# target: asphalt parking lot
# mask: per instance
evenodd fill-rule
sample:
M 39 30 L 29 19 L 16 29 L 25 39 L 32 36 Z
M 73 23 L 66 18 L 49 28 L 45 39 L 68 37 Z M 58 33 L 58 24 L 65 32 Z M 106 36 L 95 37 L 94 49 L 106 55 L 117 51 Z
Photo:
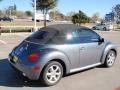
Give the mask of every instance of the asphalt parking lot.
M 13 46 L 14 47 L 21 42 L 24 38 L 28 36 L 30 34 L 18 34 L 16 35 L 4 35 L 0 36 L 0 90 L 22 90 L 20 89 L 25 90 L 114 90 L 118 87 L 120 87 L 120 54 L 118 53 L 118 56 L 115 64 L 114 67 L 111 68 L 97 67 L 87 70 L 70 75 L 67 76 L 63 78 L 62 79 L 57 85 L 50 87 L 46 87 L 43 85 L 38 81 L 31 81 L 25 78 L 21 75 L 15 72 L 10 66 L 7 60 L 8 53 L 12 50 Z M 120 31 L 95 31 L 97 32 L 103 37 L 110 40 L 118 46 L 118 51 L 119 53 L 120 51 Z

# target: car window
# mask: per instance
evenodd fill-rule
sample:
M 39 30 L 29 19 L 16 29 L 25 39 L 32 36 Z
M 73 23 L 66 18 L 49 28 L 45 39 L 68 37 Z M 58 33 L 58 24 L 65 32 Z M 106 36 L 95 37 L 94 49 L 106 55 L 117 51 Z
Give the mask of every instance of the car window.
M 27 40 L 32 41 L 43 44 L 47 44 L 51 42 L 52 44 L 52 41 L 50 40 L 52 40 L 58 36 L 59 36 L 58 33 L 58 31 L 50 28 L 43 28 L 38 31 L 34 33 L 30 36 L 27 38 Z M 54 41 L 54 43 L 59 43 L 57 41 L 60 41 L 58 40 L 56 41 Z
M 101 26 L 101 24 L 97 24 L 96 26 Z
M 77 31 L 72 31 L 74 32 L 68 33 L 66 35 L 65 43 L 68 44 L 78 44 L 79 42 L 79 36 Z
M 79 38 L 79 42 L 82 43 L 88 43 L 97 42 L 99 40 L 100 36 L 95 32 L 89 29 L 80 29 L 78 30 Z
M 71 35 L 71 33 L 65 34 L 59 32 L 59 31 L 52 28 L 41 28 L 40 30 L 34 33 L 25 40 L 27 40 L 32 42 L 36 42 L 42 44 L 61 44 L 72 43 L 74 41 L 73 38 L 74 37 L 76 36 L 76 33 L 73 32 Z

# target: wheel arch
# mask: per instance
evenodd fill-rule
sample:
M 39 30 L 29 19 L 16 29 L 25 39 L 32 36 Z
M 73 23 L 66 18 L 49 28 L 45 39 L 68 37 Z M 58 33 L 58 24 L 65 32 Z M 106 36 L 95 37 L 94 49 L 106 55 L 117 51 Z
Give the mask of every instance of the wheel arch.
M 66 65 L 64 61 L 60 59 L 55 59 L 51 60 L 47 63 L 49 63 L 53 61 L 59 62 L 62 66 L 63 68 L 63 75 L 66 75 L 67 71 Z
M 114 51 L 116 56 L 117 56 L 117 50 L 116 49 L 112 49 L 110 50 Z
M 117 49 L 115 45 L 110 44 L 106 46 L 103 52 L 101 59 L 102 65 L 105 61 L 105 59 L 109 51 L 112 50 L 115 52 L 115 53 L 117 57 Z
M 70 73 L 70 71 L 71 63 L 69 59 L 64 53 L 58 52 L 54 51 L 56 52 L 52 52 L 48 54 L 45 54 L 44 58 L 39 62 L 41 62 L 40 65 L 41 67 L 40 76 L 41 74 L 44 70 L 44 69 L 46 66 L 47 65 L 51 62 L 54 61 L 56 61 L 60 63 L 63 67 L 64 75 Z
M 53 59 L 49 61 L 44 65 L 44 68 L 43 66 L 42 70 L 39 76 L 41 77 L 42 73 L 43 75 L 44 70 L 48 64 L 54 61 L 58 62 L 62 65 L 63 69 L 63 75 L 64 77 L 67 73 L 67 67 L 64 61 L 60 59 Z

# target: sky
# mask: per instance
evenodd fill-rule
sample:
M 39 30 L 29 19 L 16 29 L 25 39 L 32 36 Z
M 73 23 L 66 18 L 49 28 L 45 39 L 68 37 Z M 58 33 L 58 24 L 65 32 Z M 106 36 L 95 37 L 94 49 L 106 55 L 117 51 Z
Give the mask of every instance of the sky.
M 79 12 L 77 11 L 81 10 L 87 14 L 88 16 L 92 16 L 94 13 L 99 12 L 102 17 L 107 13 L 111 12 L 113 6 L 117 5 L 115 4 L 120 4 L 120 0 L 58 0 L 57 10 L 58 10 L 63 13 L 66 14 L 72 11 L 75 12 Z M 17 5 L 17 9 L 19 10 L 23 10 L 24 11 L 28 10 L 32 11 L 33 9 L 31 6 L 31 0 L 2 0 L 4 1 L 0 2 L 0 9 L 3 9 L 11 5 L 17 4 L 15 5 Z

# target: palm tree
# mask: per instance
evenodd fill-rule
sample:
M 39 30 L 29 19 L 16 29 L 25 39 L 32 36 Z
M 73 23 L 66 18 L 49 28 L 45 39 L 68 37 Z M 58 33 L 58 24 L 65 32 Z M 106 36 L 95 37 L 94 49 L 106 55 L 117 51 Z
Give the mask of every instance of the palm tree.
M 47 15 L 49 10 L 55 8 L 57 5 L 58 0 L 37 0 L 36 2 L 37 6 L 37 10 L 41 10 L 42 14 L 43 12 L 44 18 L 44 27 L 46 27 L 46 15 Z M 32 1 L 33 1 L 34 0 L 32 0 Z

